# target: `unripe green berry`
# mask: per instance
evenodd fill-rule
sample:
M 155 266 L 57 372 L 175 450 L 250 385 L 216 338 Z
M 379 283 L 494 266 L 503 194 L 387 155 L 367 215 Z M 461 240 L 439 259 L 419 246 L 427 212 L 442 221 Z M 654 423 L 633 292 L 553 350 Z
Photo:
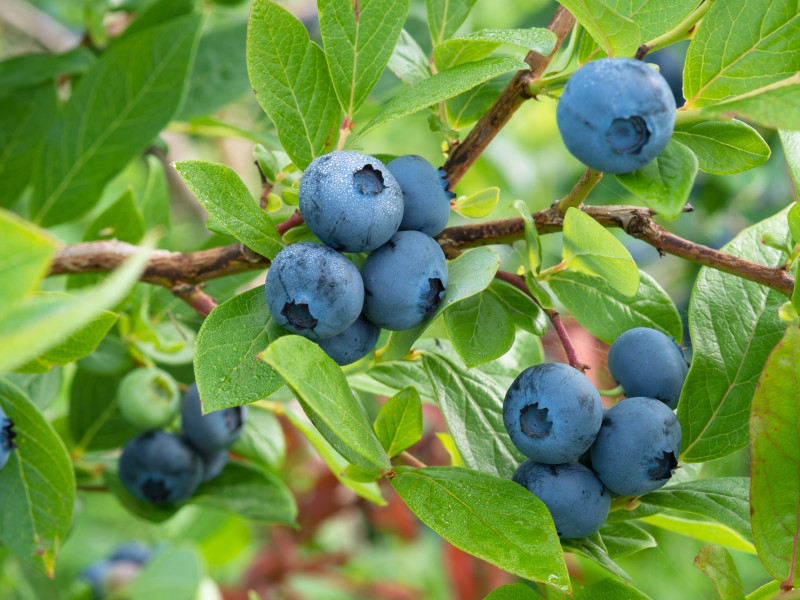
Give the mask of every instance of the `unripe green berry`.
M 158 368 L 137 368 L 128 373 L 121 382 L 118 391 L 119 408 L 124 418 L 134 425 L 146 429 L 153 429 L 165 426 L 173 419 L 179 409 L 181 396 L 176 382 L 170 374 Z

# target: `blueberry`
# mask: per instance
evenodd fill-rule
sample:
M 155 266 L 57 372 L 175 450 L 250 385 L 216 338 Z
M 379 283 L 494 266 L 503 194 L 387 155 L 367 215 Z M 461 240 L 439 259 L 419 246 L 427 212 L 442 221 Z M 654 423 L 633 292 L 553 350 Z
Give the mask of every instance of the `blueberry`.
M 670 479 L 677 465 L 681 443 L 681 428 L 677 418 L 667 405 L 655 399 L 639 397 L 625 399 L 611 408 L 604 417 L 602 426 L 591 451 L 592 466 L 597 475 L 610 491 L 623 496 L 638 496 L 660 488 Z
M 648 61 L 659 66 L 659 71 L 666 81 L 669 86 L 675 100 L 677 106 L 681 106 L 685 103 L 685 99 L 683 95 L 683 82 L 684 58 L 680 52 L 670 46 L 649 54 L 647 56 Z
M 387 243 L 371 253 L 365 261 L 361 272 L 365 289 L 364 314 L 368 319 L 381 328 L 396 331 L 412 328 L 432 316 L 445 294 L 448 281 L 447 263 L 443 252 L 435 240 L 419 231 L 399 231 Z
M 266 298 L 270 312 L 279 326 L 313 340 L 325 339 L 340 334 L 355 321 L 361 312 L 364 299 L 364 289 L 361 276 L 354 264 L 343 255 L 328 247 L 318 244 L 303 242 L 290 245 L 279 252 L 268 270 L 265 287 Z
M 183 435 L 192 447 L 207 459 L 217 453 L 230 447 L 239 437 L 243 428 L 248 410 L 247 405 L 227 408 L 203 414 L 201 403 L 196 383 L 193 383 L 188 389 L 184 397 L 182 412 L 182 421 Z
M 2 469 L 7 463 L 13 450 L 17 448 L 17 444 L 13 441 L 17 434 L 13 429 L 14 424 L 12 420 L 6 416 L 4 410 L 0 406 L 0 469 Z
M 84 581 L 90 587 L 93 600 L 100 600 L 103 596 L 106 582 L 111 564 L 109 560 L 105 559 L 93 561 L 78 574 L 78 578 Z
M 167 425 L 174 417 L 179 409 L 181 396 L 176 382 L 170 374 L 158 368 L 138 368 L 129 372 L 121 381 L 118 390 L 118 402 L 120 411 L 125 419 L 134 425 L 144 429 L 154 429 Z
M 374 347 L 380 335 L 380 329 L 361 314 L 353 324 L 343 332 L 334 337 L 318 341 L 318 345 L 340 366 L 352 364 L 367 355 Z
M 119 478 L 131 494 L 140 500 L 161 505 L 177 503 L 189 498 L 201 481 L 203 470 L 201 458 L 186 441 L 176 435 L 158 430 L 154 430 L 142 434 L 128 441 L 119 460 Z
M 672 339 L 658 330 L 643 327 L 639 327 L 627 331 L 618 337 L 611 346 L 608 356 L 608 368 L 614 380 L 622 386 L 627 397 L 647 397 L 661 400 L 673 409 L 677 406 L 688 371 L 688 366 L 681 350 Z
M 607 518 L 610 508 L 610 495 L 596 475 L 589 469 L 578 463 L 571 462 L 555 465 L 544 464 L 528 459 L 519 466 L 513 476 L 513 481 L 525 487 L 540 499 L 551 513 L 558 535 L 565 538 L 577 538 L 589 536 L 599 530 Z
M 504 423 L 513 443 L 522 453 L 538 462 L 550 464 L 560 464 L 576 459 L 589 449 L 595 438 L 602 422 L 602 400 L 596 389 L 586 376 L 576 369 L 563 363 L 543 363 L 525 369 L 513 382 L 506 394 L 503 406 Z
M 150 561 L 152 555 L 152 551 L 150 547 L 139 542 L 127 542 L 117 547 L 109 557 L 109 561 L 113 562 L 122 561 L 128 561 L 143 565 Z
M 676 104 L 668 84 L 656 70 L 637 60 L 622 58 L 607 58 L 589 62 L 576 71 L 569 79 L 557 107 L 557 123 L 566 147 L 575 157 L 593 169 L 613 173 L 628 173 L 646 165 L 662 152 L 670 140 L 675 120 Z
M 423 157 L 415 155 L 403 155 L 392 160 L 387 166 L 399 184 L 403 194 L 404 206 L 403 218 L 399 230 L 415 230 L 433 236 L 441 232 L 447 224 L 450 213 L 450 202 L 456 195 L 448 190 L 449 180 L 444 170 L 435 168 Z
M 228 462 L 230 453 L 229 449 L 223 449 L 209 456 L 202 455 L 204 466 L 203 482 L 208 481 L 219 476 Z
M 348 252 L 368 252 L 384 244 L 397 231 L 403 217 L 403 198 L 401 189 L 394 177 L 384 164 L 376 158 L 362 153 L 347 151 L 336 151 L 319 157 L 310 164 L 302 176 L 299 188 L 299 209 L 310 230 L 325 244 L 337 250 Z

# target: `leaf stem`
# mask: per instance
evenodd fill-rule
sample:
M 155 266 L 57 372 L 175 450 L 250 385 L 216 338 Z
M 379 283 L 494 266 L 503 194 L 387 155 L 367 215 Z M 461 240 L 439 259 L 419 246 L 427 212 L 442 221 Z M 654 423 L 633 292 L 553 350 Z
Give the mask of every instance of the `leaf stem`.
M 407 451 L 403 451 L 396 457 L 401 460 L 408 465 L 417 468 L 425 468 L 429 465 L 427 465 L 415 457 Z
M 620 385 L 615 388 L 607 390 L 597 390 L 600 396 L 608 397 L 612 397 L 624 394 L 624 388 Z
M 637 51 L 635 58 L 641 60 L 650 52 L 664 47 L 677 42 L 692 38 L 701 19 L 707 14 L 715 0 L 706 0 L 698 7 L 683 21 L 671 30 L 657 37 L 646 43 L 641 45 Z
M 295 212 L 287 219 L 280 224 L 276 225 L 276 229 L 278 233 L 282 236 L 288 231 L 293 228 L 305 222 L 302 216 L 296 209 Z
M 556 208 L 561 215 L 565 214 L 568 208 L 573 207 L 578 208 L 592 190 L 603 177 L 603 173 L 587 167 L 580 179 L 567 195 L 556 202 Z
M 340 132 L 336 148 L 337 151 L 340 151 L 344 149 L 346 141 L 353 129 L 354 124 L 352 120 L 351 115 L 346 115 L 344 118 L 340 127 Z

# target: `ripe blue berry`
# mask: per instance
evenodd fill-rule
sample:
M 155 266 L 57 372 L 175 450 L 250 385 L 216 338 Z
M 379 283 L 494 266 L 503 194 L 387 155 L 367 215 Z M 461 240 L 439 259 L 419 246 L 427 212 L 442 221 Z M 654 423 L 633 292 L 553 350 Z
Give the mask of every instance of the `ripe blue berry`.
M 550 464 L 559 464 L 574 460 L 590 448 L 600 428 L 602 420 L 602 403 L 599 393 L 585 375 L 568 365 L 560 363 L 543 363 L 525 369 L 514 381 L 505 396 L 503 407 L 504 423 L 513 443 L 522 453 L 538 462 Z
M 313 340 L 330 338 L 344 331 L 354 322 L 361 312 L 364 299 L 364 288 L 361 276 L 353 263 L 343 255 L 329 247 L 318 244 L 304 242 L 290 245 L 279 252 L 268 270 L 265 287 L 266 298 L 270 312 L 277 323 L 288 330 Z
M 403 198 L 401 189 L 394 177 L 384 164 L 373 156 L 351 151 L 336 151 L 319 157 L 310 164 L 303 174 L 299 188 L 299 209 L 310 230 L 326 245 L 343 252 L 368 252 L 384 244 L 398 230 L 403 216 Z
M 12 420 L 6 416 L 4 410 L 0 406 L 0 470 L 6 465 L 10 457 L 12 450 L 16 449 L 17 445 L 13 441 L 17 434 L 13 429 L 14 424 Z
M 238 438 L 242 432 L 248 409 L 247 405 L 227 408 L 203 414 L 197 386 L 194 382 L 185 393 L 182 410 L 182 423 L 183 435 L 195 450 L 207 459 L 211 458 L 217 453 L 230 447 Z
M 558 535 L 565 538 L 577 538 L 589 536 L 597 531 L 605 521 L 610 511 L 610 495 L 596 475 L 589 469 L 578 463 L 571 462 L 555 465 L 544 464 L 528 459 L 519 466 L 513 476 L 513 481 L 525 487 L 540 499 L 551 513 Z
M 446 227 L 450 213 L 450 202 L 456 195 L 448 190 L 449 180 L 444 170 L 435 168 L 423 157 L 415 155 L 403 155 L 392 160 L 387 166 L 399 184 L 403 194 L 404 206 L 403 218 L 400 225 L 400 230 L 415 230 L 434 237 Z
M 79 573 L 78 578 L 83 580 L 90 587 L 93 600 L 101 600 L 104 595 L 105 586 L 111 565 L 111 561 L 103 559 L 92 562 Z
M 125 419 L 132 424 L 144 429 L 154 429 L 167 425 L 174 417 L 179 409 L 181 396 L 176 382 L 170 374 L 158 368 L 138 368 L 129 372 L 121 381 L 118 390 L 118 402 L 120 411 Z
M 418 231 L 399 231 L 387 243 L 369 255 L 363 265 L 361 272 L 365 289 L 364 314 L 373 323 L 381 328 L 395 331 L 407 329 L 418 325 L 431 316 L 444 297 L 448 281 L 447 263 L 443 252 L 434 239 Z
M 679 346 L 670 338 L 658 330 L 643 327 L 639 327 L 627 331 L 618 337 L 611 346 L 608 356 L 608 368 L 614 380 L 622 386 L 627 397 L 642 397 L 655 398 L 662 401 L 672 409 L 676 408 L 688 370 L 687 363 Z
M 139 542 L 127 542 L 117 547 L 109 557 L 109 561 L 113 562 L 122 561 L 128 561 L 143 565 L 150 561 L 152 554 L 152 548 Z
M 354 323 L 343 332 L 331 338 L 316 342 L 338 365 L 343 366 L 351 364 L 366 356 L 374 347 L 380 335 L 380 328 L 375 325 L 361 314 Z
M 662 152 L 671 138 L 675 120 L 676 103 L 668 84 L 656 70 L 637 60 L 624 58 L 605 58 L 586 63 L 571 76 L 559 101 L 556 114 L 558 126 L 567 149 L 583 163 L 596 170 L 614 173 L 628 173 L 646 165 Z
M 188 499 L 200 483 L 202 476 L 202 462 L 199 456 L 186 441 L 176 435 L 159 430 L 154 430 L 142 434 L 128 441 L 119 460 L 119 478 L 131 494 L 140 500 L 160 505 L 173 504 Z
M 226 448 L 208 456 L 201 454 L 201 458 L 203 459 L 204 471 L 202 482 L 205 482 L 219 476 L 227 464 L 229 460 L 230 451 Z
M 681 428 L 677 418 L 670 408 L 662 402 L 651 398 L 628 398 L 613 406 L 604 416 L 603 423 L 591 451 L 591 458 L 593 470 L 608 489 L 617 494 L 627 496 L 638 496 L 660 488 L 670 479 L 677 466 L 681 443 Z

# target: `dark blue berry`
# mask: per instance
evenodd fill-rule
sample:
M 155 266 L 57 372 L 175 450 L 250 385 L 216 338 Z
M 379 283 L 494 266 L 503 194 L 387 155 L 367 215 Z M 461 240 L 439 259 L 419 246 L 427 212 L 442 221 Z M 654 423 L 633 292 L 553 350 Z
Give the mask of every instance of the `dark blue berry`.
M 194 449 L 208 459 L 219 452 L 228 448 L 240 437 L 246 418 L 248 409 L 246 405 L 227 408 L 203 414 L 201 401 L 196 384 L 194 382 L 187 390 L 184 396 L 182 411 L 182 428 L 184 437 Z
M 380 329 L 361 314 L 353 324 L 343 332 L 334 337 L 318 341 L 317 344 L 340 366 L 351 364 L 366 356 L 374 347 L 380 335 Z
M 400 230 L 415 230 L 434 237 L 446 227 L 450 213 L 450 202 L 456 195 L 448 190 L 449 180 L 445 171 L 434 167 L 423 157 L 415 155 L 404 155 L 394 159 L 387 166 L 399 184 L 403 194 L 404 210 Z

